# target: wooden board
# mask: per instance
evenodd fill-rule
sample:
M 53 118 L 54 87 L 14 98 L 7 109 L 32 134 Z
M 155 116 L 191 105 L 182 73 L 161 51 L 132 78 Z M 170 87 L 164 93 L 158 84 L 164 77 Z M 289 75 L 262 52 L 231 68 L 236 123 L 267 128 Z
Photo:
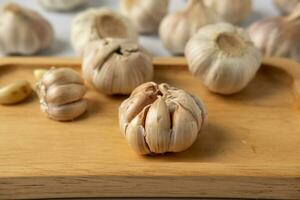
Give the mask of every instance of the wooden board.
M 118 106 L 125 97 L 109 97 L 90 89 L 86 97 L 89 101 L 89 112 L 75 121 L 66 123 L 53 121 L 45 117 L 40 111 L 37 96 L 33 95 L 23 103 L 13 106 L 0 106 L 0 199 L 33 198 L 102 197 L 178 197 L 253 198 L 300 199 L 300 111 L 296 106 L 290 87 L 291 79 L 283 73 L 268 67 L 263 67 L 256 77 L 244 91 L 238 94 L 225 97 L 208 92 L 197 79 L 188 72 L 184 59 L 161 59 L 155 59 L 155 82 L 165 82 L 188 91 L 203 99 L 209 110 L 209 124 L 192 147 L 185 152 L 152 157 L 135 155 L 119 132 L 117 112 Z M 34 81 L 32 70 L 36 68 L 55 66 L 67 66 L 79 69 L 80 59 L 38 58 L 1 58 L 0 63 L 0 85 L 14 80 L 23 79 Z M 270 59 L 264 62 L 277 63 Z

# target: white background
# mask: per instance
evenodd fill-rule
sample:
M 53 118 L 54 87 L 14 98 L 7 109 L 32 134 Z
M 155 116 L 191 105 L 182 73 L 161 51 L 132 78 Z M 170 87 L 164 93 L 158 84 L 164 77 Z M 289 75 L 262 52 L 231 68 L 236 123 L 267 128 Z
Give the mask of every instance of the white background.
M 70 28 L 72 19 L 76 13 L 80 12 L 88 7 L 96 7 L 107 6 L 113 8 L 114 10 L 118 10 L 118 6 L 119 0 L 86 0 L 89 1 L 88 6 L 81 8 L 71 12 L 52 12 L 45 10 L 38 4 L 37 0 L 11 0 L 13 1 L 27 6 L 39 12 L 46 18 L 51 22 L 55 30 L 56 37 L 55 41 L 50 50 L 41 53 L 41 55 L 46 56 L 64 56 L 71 57 L 75 56 L 75 54 L 71 47 L 70 42 Z M 243 27 L 247 27 L 250 23 L 258 19 L 270 16 L 274 16 L 279 14 L 276 8 L 273 4 L 272 0 L 253 0 L 253 11 L 251 15 L 246 19 L 242 25 Z M 165 56 L 170 55 L 164 48 L 161 43 L 158 37 L 154 35 L 150 36 L 140 36 L 139 42 L 150 52 L 154 55 L 159 56 Z M 170 0 L 170 11 L 181 9 L 185 5 L 185 0 Z M 0 0 L 1 4 L 8 0 Z

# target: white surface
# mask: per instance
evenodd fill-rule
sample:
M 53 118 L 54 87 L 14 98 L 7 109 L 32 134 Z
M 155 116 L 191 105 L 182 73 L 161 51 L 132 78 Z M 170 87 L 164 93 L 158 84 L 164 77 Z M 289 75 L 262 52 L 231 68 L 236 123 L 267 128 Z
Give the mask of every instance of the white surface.
M 107 6 L 113 8 L 114 10 L 118 10 L 118 4 L 119 0 L 86 0 L 89 1 L 88 6 L 71 12 L 51 12 L 43 9 L 37 2 L 37 0 L 11 0 L 13 1 L 22 4 L 31 8 L 39 12 L 51 22 L 55 30 L 56 37 L 55 41 L 50 50 L 41 53 L 41 55 L 46 56 L 66 56 L 70 57 L 75 55 L 70 43 L 70 28 L 72 19 L 76 13 L 80 12 L 88 7 L 94 7 Z M 274 5 L 273 4 L 272 0 L 253 0 L 253 11 L 251 15 L 245 21 L 241 26 L 245 27 L 254 21 L 258 19 L 263 18 L 269 16 L 274 16 L 279 14 Z M 140 36 L 140 42 L 148 51 L 154 55 L 165 56 L 170 55 L 164 48 L 161 43 L 158 37 L 154 35 L 149 36 Z M 176 10 L 181 8 L 185 5 L 185 0 L 170 0 L 170 11 Z M 7 0 L 0 0 L 1 5 Z

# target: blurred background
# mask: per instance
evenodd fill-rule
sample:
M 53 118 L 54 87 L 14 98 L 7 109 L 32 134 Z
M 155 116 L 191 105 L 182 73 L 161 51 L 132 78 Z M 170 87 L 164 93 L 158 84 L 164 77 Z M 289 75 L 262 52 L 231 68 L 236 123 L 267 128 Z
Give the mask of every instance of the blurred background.
M 10 0 L 12 1 L 31 8 L 37 11 L 51 22 L 55 30 L 55 36 L 56 38 L 54 43 L 50 49 L 38 54 L 44 56 L 59 56 L 72 57 L 76 55 L 71 47 L 70 42 L 70 32 L 71 22 L 74 16 L 79 12 L 90 7 L 109 7 L 115 10 L 119 10 L 119 0 L 86 0 L 89 1 L 87 6 L 68 12 L 58 12 L 48 11 L 44 9 L 38 4 L 36 0 Z M 276 16 L 280 14 L 271 0 L 253 0 L 253 9 L 252 13 L 242 24 L 243 27 L 247 27 L 249 25 L 253 22 L 259 19 L 270 16 Z M 156 56 L 169 56 L 171 55 L 163 46 L 157 35 L 144 35 L 139 38 L 140 43 L 151 53 Z M 185 0 L 170 0 L 170 11 L 177 10 L 181 8 L 185 5 Z M 0 0 L 1 5 L 2 4 L 8 1 L 6 0 Z

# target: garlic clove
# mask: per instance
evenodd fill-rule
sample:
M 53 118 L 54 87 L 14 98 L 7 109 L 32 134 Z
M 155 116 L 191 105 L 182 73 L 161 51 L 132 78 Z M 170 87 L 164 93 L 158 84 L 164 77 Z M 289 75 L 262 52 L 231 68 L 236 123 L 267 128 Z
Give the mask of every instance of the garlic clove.
M 146 133 L 145 138 L 151 152 L 162 153 L 167 152 L 169 147 L 171 130 L 170 131 L 171 125 L 171 121 L 170 116 L 167 105 L 165 103 L 161 98 L 158 98 L 151 106 L 149 109 L 147 116 L 145 120 L 145 127 Z
M 33 74 L 36 80 L 39 81 L 48 70 L 42 69 L 37 69 L 33 71 Z
M 67 0 L 37 0 L 38 4 L 39 2 L 41 6 L 49 10 L 54 11 L 68 11 L 73 10 L 81 6 L 82 6 L 88 2 L 89 1 L 83 0 L 71 0 L 73 1 Z
M 29 82 L 25 80 L 19 80 L 19 81 L 9 84 L 0 88 L 0 104 L 15 104 L 20 102 L 27 98 L 32 92 L 32 90 L 31 86 Z
M 45 85 L 47 87 L 54 84 L 58 85 L 69 84 L 83 84 L 83 80 L 77 72 L 71 69 L 67 68 L 61 68 L 55 69 L 57 68 L 53 68 L 51 69 L 43 75 L 43 85 Z

